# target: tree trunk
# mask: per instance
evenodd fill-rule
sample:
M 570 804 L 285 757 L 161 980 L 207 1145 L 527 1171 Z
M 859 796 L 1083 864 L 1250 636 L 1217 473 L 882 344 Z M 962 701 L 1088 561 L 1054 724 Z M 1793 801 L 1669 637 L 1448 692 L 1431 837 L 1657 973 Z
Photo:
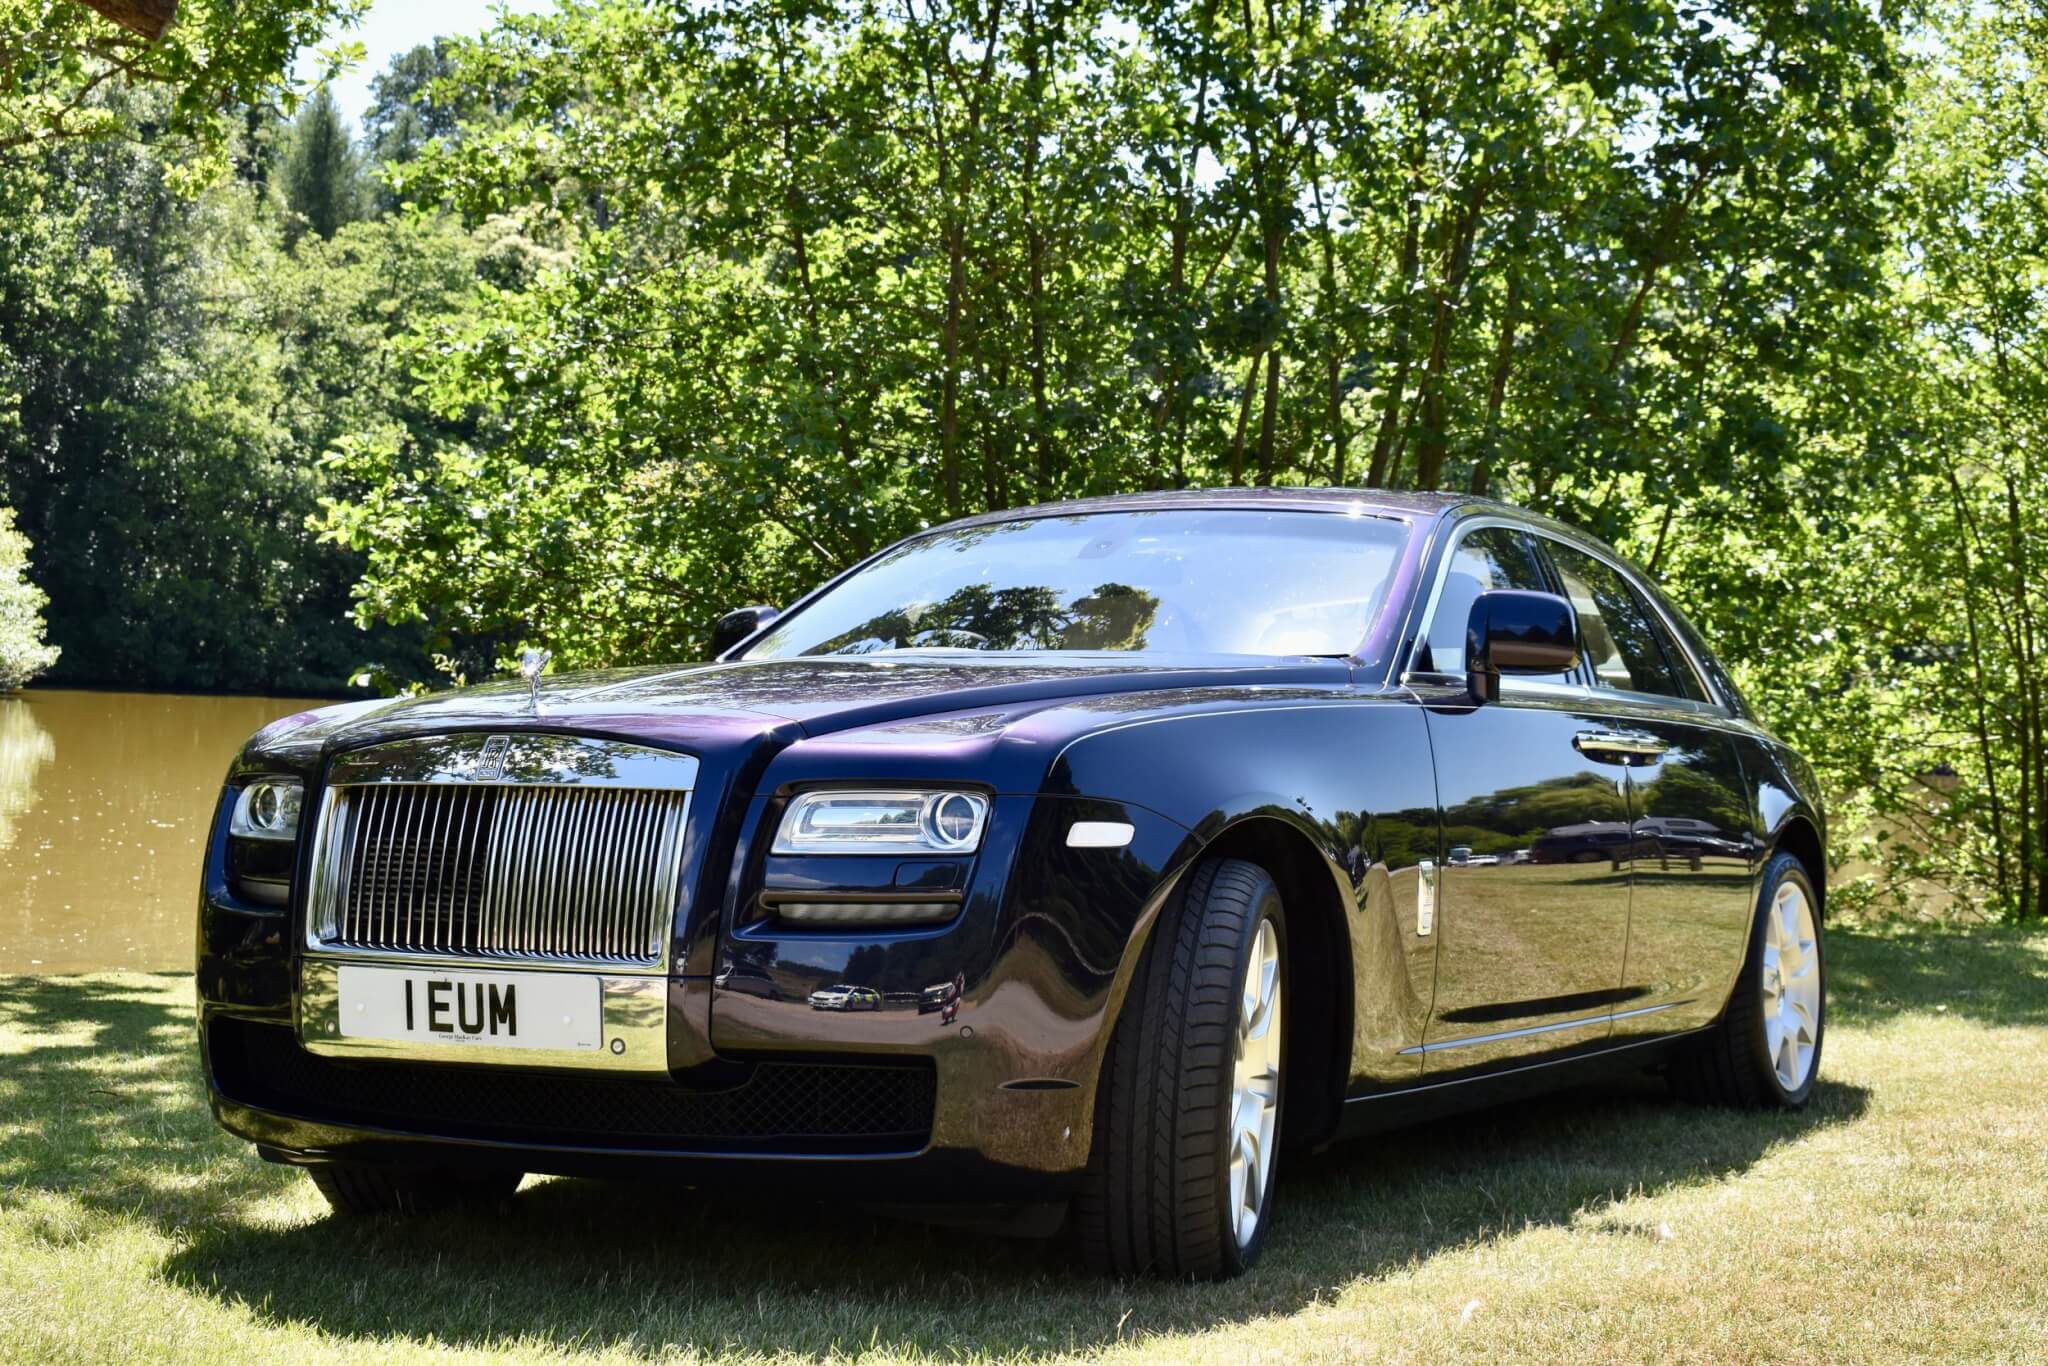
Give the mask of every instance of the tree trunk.
M 1970 548 L 1976 538 L 1973 518 L 1969 514 L 1965 493 L 1952 464 L 1945 468 L 1958 525 L 1956 541 L 1962 560 L 1957 581 L 1961 591 L 1972 670 L 1976 686 L 1972 690 L 1975 712 L 1975 734 L 1991 818 L 1995 884 L 2001 900 L 2012 894 L 2006 833 L 2007 820 L 2001 797 L 2000 769 L 1995 760 L 1991 735 L 1991 724 L 1986 700 L 1991 681 L 1987 672 L 1977 612 L 1976 593 L 1972 583 Z
M 1383 397 L 1383 409 L 1366 481 L 1369 487 L 1383 487 L 1389 475 L 1388 466 L 1400 419 L 1400 410 L 1412 361 L 1411 334 L 1415 274 L 1419 259 L 1421 208 L 1412 195 L 1408 204 L 1397 277 L 1399 291 L 1392 337 L 1396 357 L 1396 372 Z M 1419 147 L 1411 160 L 1411 174 L 1419 174 Z
M 2032 601 L 2032 575 L 2018 487 L 2009 469 L 2005 476 L 2007 533 L 2013 581 L 2011 591 L 2014 620 L 2018 720 L 2022 778 L 2020 802 L 2030 876 L 2020 909 L 2022 920 L 2034 914 L 2048 914 L 2048 901 L 2039 893 L 2048 892 L 2048 868 L 2042 860 L 2048 849 L 2034 839 L 2036 823 L 2048 830 L 2048 758 L 2042 751 L 2048 747 L 2048 737 L 2044 737 L 2037 634 Z
M 959 339 L 961 315 L 964 307 L 964 229 L 956 223 L 948 222 L 943 233 L 948 259 L 948 279 L 941 337 L 942 359 L 942 385 L 940 415 L 942 478 L 948 513 L 957 517 L 962 513 L 960 466 L 958 445 Z
M 1320 311 L 1325 329 L 1326 419 L 1331 451 L 1331 486 L 1342 487 L 1345 475 L 1347 437 L 1342 415 L 1342 333 L 1337 322 L 1339 303 L 1333 240 L 1327 206 L 1322 192 L 1320 170 L 1318 166 L 1311 172 L 1311 187 L 1317 210 L 1318 233 L 1321 250 Z M 1312 130 L 1308 140 L 1312 156 L 1316 138 Z
M 1036 495 L 1040 502 L 1052 501 L 1055 476 L 1046 375 L 1046 332 L 1044 298 L 1044 263 L 1047 237 L 1038 216 L 1035 189 L 1039 171 L 1040 113 L 1044 104 L 1041 57 L 1037 25 L 1037 4 L 1027 5 L 1024 14 L 1027 84 L 1033 114 L 1026 122 L 1022 198 L 1026 226 L 1030 355 Z
M 1500 333 L 1490 374 L 1486 423 L 1486 438 L 1471 475 L 1470 492 L 1478 496 L 1485 496 L 1489 490 L 1492 462 L 1499 448 L 1500 420 L 1506 390 L 1512 367 L 1517 328 L 1519 323 L 1519 278 L 1511 269 L 1508 276 Z
M 1488 192 L 1485 182 L 1475 183 L 1468 204 L 1456 220 L 1444 273 L 1434 294 L 1434 314 L 1429 355 L 1422 384 L 1422 423 L 1418 446 L 1417 488 L 1432 491 L 1440 486 L 1447 449 L 1445 430 L 1447 419 L 1443 389 L 1450 340 L 1469 271 L 1472 248 Z
M 1187 156 L 1175 159 L 1174 220 L 1170 234 L 1168 299 L 1172 308 L 1184 315 L 1187 305 L 1186 272 L 1192 237 L 1194 187 L 1191 161 L 1198 156 L 1206 136 L 1210 77 L 1206 59 L 1198 82 Z M 1182 439 L 1175 452 L 1176 487 L 1185 487 L 1184 462 L 1185 413 L 1179 410 L 1180 358 L 1176 341 L 1169 357 L 1153 419 L 1154 431 L 1161 431 L 1178 416 Z M 1202 17 L 1203 55 L 1207 57 L 1217 0 L 1207 0 Z
M 960 384 L 961 334 L 965 310 L 967 222 L 965 183 L 969 180 L 968 167 L 954 168 L 943 103 L 934 68 L 940 65 L 951 68 L 951 34 L 939 35 L 936 52 L 926 54 L 923 74 L 932 112 L 937 189 L 945 210 L 940 232 L 948 264 L 945 310 L 941 328 L 942 377 L 939 420 L 943 487 L 949 513 L 956 516 L 963 511 L 958 408 Z M 982 58 L 967 101 L 960 140 L 971 151 L 980 131 L 982 106 L 996 63 L 997 42 L 1005 0 L 991 0 Z
M 1244 381 L 1231 452 L 1231 487 L 1243 486 L 1243 461 L 1246 435 L 1252 396 L 1257 380 L 1259 367 L 1266 354 L 1261 350 L 1254 353 Z
M 1260 424 L 1258 484 L 1270 487 L 1274 477 L 1277 417 L 1280 383 L 1280 348 L 1276 345 L 1269 346 L 1266 384 Z M 1269 208 L 1262 215 L 1262 235 L 1264 251 L 1264 290 L 1272 317 L 1277 318 L 1280 304 L 1280 262 L 1281 240 L 1280 215 Z

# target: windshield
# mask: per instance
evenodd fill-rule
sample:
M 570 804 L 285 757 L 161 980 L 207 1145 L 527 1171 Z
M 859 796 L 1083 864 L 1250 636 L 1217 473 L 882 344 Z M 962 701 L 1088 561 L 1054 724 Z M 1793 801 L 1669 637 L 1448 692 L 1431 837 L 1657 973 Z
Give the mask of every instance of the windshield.
M 1225 509 L 1174 509 L 1026 519 L 935 533 L 896 547 L 783 621 L 745 654 L 750 659 L 892 651 L 1165 651 L 1265 655 L 1346 655 L 1358 647 L 1382 601 L 1407 526 L 1398 520 L 1358 515 Z

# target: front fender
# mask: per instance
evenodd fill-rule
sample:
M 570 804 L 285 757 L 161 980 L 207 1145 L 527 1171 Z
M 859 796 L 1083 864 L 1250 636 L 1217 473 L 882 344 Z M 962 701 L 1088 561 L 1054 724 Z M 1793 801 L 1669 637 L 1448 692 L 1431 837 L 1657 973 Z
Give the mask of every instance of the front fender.
M 1164 863 L 1145 918 L 1133 922 L 1122 971 L 1113 986 L 1112 1021 L 1145 946 L 1153 918 L 1189 864 L 1208 851 L 1253 858 L 1267 865 L 1289 896 L 1297 943 L 1344 965 L 1328 975 L 1328 1023 L 1344 1092 L 1356 1095 L 1414 1081 L 1420 1055 L 1403 1051 L 1420 1043 L 1433 1000 L 1437 940 L 1417 922 L 1421 862 L 1442 857 L 1434 771 L 1424 714 L 1404 695 L 1334 694 L 1322 698 L 1234 699 L 1227 705 L 1120 722 L 1067 742 L 1050 767 L 1047 790 L 1153 811 L 1189 831 L 1187 841 Z

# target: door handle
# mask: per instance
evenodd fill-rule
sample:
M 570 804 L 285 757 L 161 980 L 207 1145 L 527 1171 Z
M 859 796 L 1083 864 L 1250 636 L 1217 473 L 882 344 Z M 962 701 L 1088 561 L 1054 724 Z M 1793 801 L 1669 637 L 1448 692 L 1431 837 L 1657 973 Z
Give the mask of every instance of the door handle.
M 1574 735 L 1573 744 L 1578 751 L 1597 761 L 1627 764 L 1645 763 L 1663 755 L 1670 748 L 1666 743 L 1653 737 L 1635 733 L 1598 731 L 1582 731 Z

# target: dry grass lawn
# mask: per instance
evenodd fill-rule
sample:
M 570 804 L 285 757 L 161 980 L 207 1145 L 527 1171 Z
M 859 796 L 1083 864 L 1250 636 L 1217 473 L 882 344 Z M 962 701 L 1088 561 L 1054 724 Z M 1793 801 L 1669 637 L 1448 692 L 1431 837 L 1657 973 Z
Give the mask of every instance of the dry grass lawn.
M 530 1182 L 506 1215 L 347 1224 L 331 1220 L 309 1185 L 214 1131 L 199 1088 L 186 977 L 0 978 L 0 1357 L 9 1360 L 413 1360 L 455 1349 L 481 1360 L 799 1359 L 1492 1360 L 2041 1360 L 2048 1342 L 2048 931 L 1833 933 L 1834 1013 L 1816 1104 L 1800 1116 L 1719 1113 L 1671 1103 L 1651 1081 L 1441 1123 L 1340 1150 L 1286 1172 L 1284 1218 L 1257 1273 L 1222 1287 L 1099 1283 L 1072 1266 L 1064 1250 L 729 1194 L 563 1181 Z

